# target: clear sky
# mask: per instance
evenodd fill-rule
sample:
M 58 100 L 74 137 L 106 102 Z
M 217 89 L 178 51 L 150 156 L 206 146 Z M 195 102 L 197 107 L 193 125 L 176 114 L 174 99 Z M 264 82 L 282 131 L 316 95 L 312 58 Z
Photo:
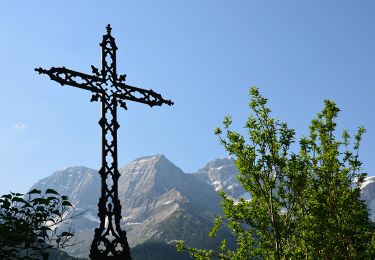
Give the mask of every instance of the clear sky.
M 119 111 L 119 164 L 122 166 L 140 156 L 162 153 L 186 172 L 195 171 L 214 158 L 228 156 L 214 134 L 214 129 L 221 124 L 225 114 L 232 114 L 237 129 L 241 130 L 248 115 L 248 87 L 256 85 L 268 100 L 274 116 L 295 128 L 298 136 L 308 133 L 308 122 L 323 108 L 323 99 L 333 99 L 341 109 L 339 127 L 353 131 L 361 124 L 367 128 L 360 156 L 369 175 L 375 175 L 373 148 L 375 144 L 375 33 L 375 0 L 350 1 L 346 0 L 330 1 L 249 1 L 198 0 L 182 1 L 87 1 L 61 1 L 2 1 L 0 8 L 1 55 L 0 64 L 0 166 L 0 194 L 11 191 L 24 192 L 35 182 L 59 169 L 80 165 L 98 169 L 100 164 L 100 152 L 99 103 L 90 103 L 91 93 L 68 86 L 62 87 L 47 76 L 38 75 L 33 69 L 39 67 L 61 66 L 91 74 L 90 65 L 100 66 L 100 43 L 107 24 L 111 23 L 118 48 L 117 65 L 119 74 L 126 73 L 128 84 L 154 90 L 175 102 L 175 106 L 151 107 L 128 102 L 129 111 Z

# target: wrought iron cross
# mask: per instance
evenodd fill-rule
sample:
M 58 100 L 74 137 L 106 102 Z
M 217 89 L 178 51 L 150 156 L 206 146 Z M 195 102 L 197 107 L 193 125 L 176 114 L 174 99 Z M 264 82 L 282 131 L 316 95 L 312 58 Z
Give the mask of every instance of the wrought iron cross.
M 91 101 L 101 101 L 101 118 L 99 121 L 102 131 L 102 164 L 99 173 L 101 177 L 101 196 L 98 203 L 100 223 L 100 227 L 95 229 L 95 233 L 90 252 L 90 259 L 131 259 L 129 247 L 126 236 L 126 232 L 122 230 L 120 225 L 121 215 L 121 206 L 118 196 L 118 180 L 120 176 L 118 169 L 117 146 L 117 130 L 119 127 L 117 120 L 117 105 L 127 109 L 125 100 L 129 100 L 146 104 L 150 106 L 161 106 L 162 104 L 173 105 L 172 101 L 163 99 L 161 95 L 151 90 L 147 90 L 131 86 L 124 83 L 126 75 L 122 75 L 118 76 L 116 70 L 116 48 L 115 40 L 111 33 L 112 28 L 109 24 L 106 28 L 107 33 L 103 36 L 103 40 L 100 45 L 102 53 L 102 68 L 100 70 L 91 65 L 93 76 L 68 69 L 64 67 L 53 67 L 48 70 L 41 68 L 34 69 L 41 74 L 47 74 L 52 80 L 56 81 L 62 85 L 68 85 L 91 91 L 93 93 Z

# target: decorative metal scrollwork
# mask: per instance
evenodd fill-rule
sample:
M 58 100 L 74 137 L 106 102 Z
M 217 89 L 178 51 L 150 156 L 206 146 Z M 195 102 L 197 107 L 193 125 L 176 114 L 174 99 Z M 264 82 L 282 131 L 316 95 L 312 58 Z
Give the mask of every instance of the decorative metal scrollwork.
M 120 174 L 118 170 L 117 147 L 117 131 L 119 127 L 117 120 L 117 105 L 127 109 L 126 100 L 134 101 L 152 106 L 160 106 L 164 104 L 173 105 L 173 101 L 163 99 L 161 95 L 151 90 L 147 90 L 128 85 L 124 83 L 126 75 L 122 75 L 118 76 L 116 70 L 116 51 L 117 49 L 114 38 L 111 34 L 112 29 L 109 24 L 106 28 L 107 32 L 104 36 L 100 45 L 102 49 L 102 68 L 100 72 L 98 68 L 91 66 L 93 75 L 89 75 L 61 67 L 53 67 L 48 70 L 41 68 L 34 69 L 41 74 L 45 74 L 62 85 L 68 85 L 94 92 L 90 101 L 101 101 L 101 118 L 99 121 L 102 131 L 102 161 L 99 173 L 101 177 L 101 194 L 98 205 L 100 223 L 99 227 L 95 229 L 95 233 L 90 252 L 90 258 L 99 260 L 106 259 L 131 259 L 129 247 L 126 236 L 126 232 L 122 230 L 120 225 L 121 215 L 121 206 L 118 196 L 118 181 Z

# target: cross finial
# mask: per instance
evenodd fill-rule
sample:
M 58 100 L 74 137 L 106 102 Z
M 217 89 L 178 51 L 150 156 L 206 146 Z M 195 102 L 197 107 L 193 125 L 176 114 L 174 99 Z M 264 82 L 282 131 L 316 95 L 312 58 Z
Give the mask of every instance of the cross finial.
M 112 29 L 110 24 L 109 23 L 106 27 L 107 33 L 109 36 L 111 33 L 111 31 Z

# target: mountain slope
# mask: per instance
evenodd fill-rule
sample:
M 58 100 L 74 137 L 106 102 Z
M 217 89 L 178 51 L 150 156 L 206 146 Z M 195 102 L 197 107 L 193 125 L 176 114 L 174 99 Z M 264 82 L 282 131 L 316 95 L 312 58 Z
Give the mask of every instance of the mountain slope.
M 137 159 L 128 165 L 120 169 L 121 176 L 119 180 L 119 195 L 122 205 L 122 227 L 126 230 L 129 243 L 131 247 L 150 241 L 169 243 L 177 239 L 183 239 L 193 246 L 205 246 L 213 242 L 208 240 L 207 234 L 212 226 L 212 222 L 215 216 L 221 212 L 219 205 L 219 197 L 211 186 L 199 180 L 192 175 L 186 174 L 162 155 L 157 155 Z M 69 196 L 70 200 L 75 206 L 78 212 L 85 211 L 84 216 L 73 223 L 78 239 L 83 242 L 67 250 L 72 256 L 87 257 L 89 249 L 93 236 L 93 230 L 98 226 L 97 205 L 100 187 L 100 181 L 98 173 L 94 170 L 83 167 L 73 167 L 57 172 L 35 184 L 32 188 L 44 189 L 53 188 L 61 194 Z
M 245 199 L 250 199 L 250 197 L 245 191 L 239 183 L 236 178 L 238 171 L 234 164 L 234 159 L 230 157 L 228 158 L 222 158 L 213 160 L 208 163 L 202 168 L 192 175 L 199 180 L 210 185 L 217 191 L 221 190 L 233 198 L 237 199 L 242 196 Z

